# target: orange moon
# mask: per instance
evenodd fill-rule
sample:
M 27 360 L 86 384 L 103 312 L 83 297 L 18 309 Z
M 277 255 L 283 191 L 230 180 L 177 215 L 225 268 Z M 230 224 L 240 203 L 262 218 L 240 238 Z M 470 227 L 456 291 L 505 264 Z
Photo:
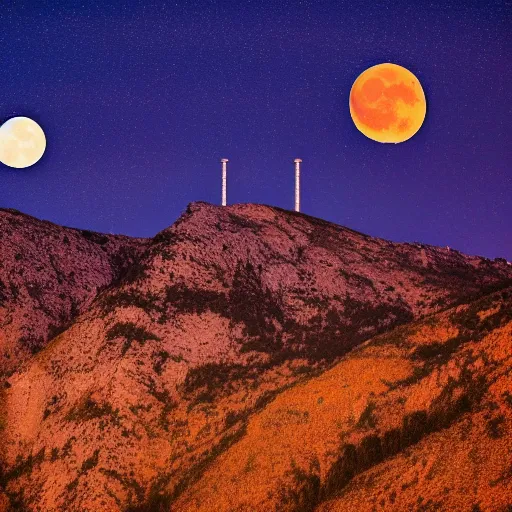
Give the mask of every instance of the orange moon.
M 350 113 L 354 123 L 358 129 L 369 138 L 382 143 L 398 143 L 406 141 L 414 135 L 421 127 L 426 114 L 426 101 L 424 92 L 420 83 L 416 76 L 404 67 L 390 63 L 384 63 L 369 68 L 359 75 L 351 88 L 349 101 Z

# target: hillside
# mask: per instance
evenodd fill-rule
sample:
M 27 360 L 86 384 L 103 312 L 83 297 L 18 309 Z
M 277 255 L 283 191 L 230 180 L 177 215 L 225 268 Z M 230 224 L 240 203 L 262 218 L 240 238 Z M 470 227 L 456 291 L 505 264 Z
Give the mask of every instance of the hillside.
M 57 335 L 80 313 L 88 307 L 99 291 L 117 281 L 144 247 L 144 241 L 131 239 L 123 236 L 107 235 L 81 230 L 63 227 L 25 215 L 15 210 L 0 209 L 0 376 L 10 374 L 25 360 L 42 349 L 48 340 Z
M 369 341 L 346 356 L 336 365 L 321 375 L 281 393 L 275 400 L 248 420 L 242 439 L 217 458 L 199 480 L 180 497 L 171 510 L 202 511 L 262 510 L 336 512 L 357 510 L 408 511 L 508 511 L 512 505 L 512 354 L 512 293 L 510 289 L 468 305 L 461 306 L 394 330 Z
M 321 220 L 267 206 L 237 205 L 223 208 L 194 202 L 174 225 L 149 240 L 87 234 L 7 212 L 1 237 L 10 241 L 8 259 L 2 254 L 2 280 L 9 290 L 13 281 L 20 294 L 6 294 L 0 313 L 3 325 L 1 346 L 18 348 L 16 365 L 4 364 L 3 395 L 0 399 L 1 483 L 6 505 L 31 510 L 155 510 L 158 504 L 165 510 L 187 510 L 206 493 L 218 509 L 237 496 L 248 510 L 273 510 L 279 500 L 259 501 L 270 469 L 247 473 L 256 479 L 242 491 L 230 487 L 214 468 L 251 441 L 262 450 L 283 450 L 279 462 L 269 457 L 272 468 L 287 470 L 288 454 L 307 476 L 304 460 L 318 466 L 295 446 L 279 448 L 286 440 L 254 435 L 270 427 L 258 419 L 303 386 L 329 378 L 341 357 L 356 393 L 333 395 L 337 419 L 319 417 L 319 423 L 342 422 L 328 442 L 333 455 L 323 460 L 317 452 L 320 472 L 335 463 L 340 431 L 350 425 L 344 414 L 358 418 L 367 407 L 368 396 L 380 396 L 389 386 L 373 381 L 376 376 L 389 382 L 407 381 L 413 366 L 413 341 L 410 348 L 396 347 L 396 364 L 389 364 L 389 355 L 359 358 L 353 348 L 382 332 L 400 333 L 416 319 L 477 298 L 512 282 L 512 268 L 507 262 L 463 255 L 457 251 L 418 244 L 400 244 L 378 239 Z M 308 448 L 298 426 L 310 424 L 311 410 L 307 416 L 275 418 L 276 431 Z M 43 339 L 34 351 L 19 334 L 36 328 Z M 30 294 L 31 282 L 43 283 L 44 301 Z M 436 343 L 458 336 L 455 324 Z M 218 471 L 240 476 L 234 462 Z M 347 443 L 357 446 L 357 433 L 347 430 Z M 320 490 L 313 504 L 333 496 Z M 292 418 L 293 431 L 279 427 Z M 45 279 L 32 277 L 38 265 Z M 439 322 L 449 314 L 445 311 L 430 322 Z M 59 329 L 48 328 L 59 318 Z

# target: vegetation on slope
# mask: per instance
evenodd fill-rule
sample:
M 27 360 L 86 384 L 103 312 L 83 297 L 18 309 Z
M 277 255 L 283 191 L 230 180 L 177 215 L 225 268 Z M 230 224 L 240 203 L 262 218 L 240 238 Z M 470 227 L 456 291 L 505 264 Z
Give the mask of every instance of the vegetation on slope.
M 477 480 L 471 492 L 461 489 L 456 467 L 451 468 L 453 475 L 438 475 L 444 487 L 431 476 L 423 482 L 411 484 L 424 497 L 423 510 L 471 510 L 471 505 L 480 503 L 481 510 L 499 510 L 488 504 L 501 503 L 503 511 L 511 495 L 507 479 L 500 476 L 506 474 L 509 462 L 506 454 L 512 447 L 509 441 L 512 413 L 507 401 L 512 363 L 509 350 L 512 333 L 512 292 L 507 290 L 483 299 L 469 306 L 462 306 L 378 337 L 353 351 L 331 370 L 281 394 L 261 412 L 249 419 L 246 436 L 218 459 L 197 483 L 189 489 L 175 505 L 176 509 L 185 511 L 200 510 L 312 510 L 324 500 L 332 500 L 322 510 L 364 510 L 365 490 L 355 491 L 351 482 L 368 471 L 398 457 L 410 459 L 409 450 L 421 442 L 423 453 L 428 452 L 428 438 L 436 439 L 436 453 L 450 449 L 450 445 L 439 446 L 439 432 L 449 431 L 447 438 L 453 443 L 471 444 L 457 437 L 459 423 L 471 424 L 471 418 L 485 426 L 485 435 L 475 427 L 471 438 L 473 443 L 497 443 L 490 461 L 481 460 L 472 468 L 479 475 L 485 475 L 495 483 Z M 395 484 L 392 491 L 372 485 L 375 500 L 371 506 L 386 510 L 408 510 L 414 505 L 421 508 L 421 502 L 413 504 L 403 499 L 399 508 Z M 342 499 L 346 491 L 359 497 L 348 506 Z M 447 491 L 451 499 L 443 498 Z M 399 470 L 407 472 L 407 465 Z

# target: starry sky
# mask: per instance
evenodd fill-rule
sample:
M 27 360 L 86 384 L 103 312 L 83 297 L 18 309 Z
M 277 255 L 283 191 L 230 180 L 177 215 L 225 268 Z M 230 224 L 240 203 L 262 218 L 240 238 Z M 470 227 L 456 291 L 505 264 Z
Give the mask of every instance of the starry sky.
M 0 204 L 64 225 L 136 236 L 151 236 L 174 222 L 192 200 L 220 203 L 220 157 L 229 158 L 228 203 L 253 202 L 293 208 L 293 158 L 302 157 L 302 211 L 377 236 L 397 241 L 416 241 L 455 248 L 471 254 L 512 259 L 512 9 L 509 1 L 460 0 L 434 1 L 250 0 L 240 1 L 113 1 L 15 0 L 0 9 L 0 122 L 21 115 L 33 118 L 44 128 L 49 145 L 40 163 L 20 171 L 0 165 Z M 380 144 L 365 137 L 354 126 L 348 109 L 349 90 L 360 72 L 383 61 L 405 66 L 419 78 L 427 99 L 427 117 L 418 134 L 402 144 Z

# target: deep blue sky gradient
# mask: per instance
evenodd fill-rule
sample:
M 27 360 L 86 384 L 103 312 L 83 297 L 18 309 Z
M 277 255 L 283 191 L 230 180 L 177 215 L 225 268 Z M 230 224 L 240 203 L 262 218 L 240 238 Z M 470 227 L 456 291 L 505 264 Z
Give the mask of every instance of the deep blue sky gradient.
M 230 158 L 228 202 L 255 202 L 293 208 L 293 157 L 303 158 L 303 212 L 374 235 L 398 241 L 416 241 L 457 248 L 467 253 L 512 259 L 512 11 L 510 2 L 458 1 L 271 1 L 174 2 L 136 1 L 68 2 L 62 0 L 18 1 L 0 7 L 0 122 L 17 115 L 31 116 L 42 125 L 48 137 L 48 150 L 38 164 L 25 170 L 12 170 L 0 164 L 0 206 L 14 208 L 64 225 L 148 237 L 172 223 L 192 200 L 220 202 L 220 157 Z M 349 116 L 348 97 L 352 83 L 366 67 L 389 61 L 409 68 L 421 81 L 427 98 L 427 117 L 421 130 L 409 141 L 396 145 L 375 143 L 358 132 Z

